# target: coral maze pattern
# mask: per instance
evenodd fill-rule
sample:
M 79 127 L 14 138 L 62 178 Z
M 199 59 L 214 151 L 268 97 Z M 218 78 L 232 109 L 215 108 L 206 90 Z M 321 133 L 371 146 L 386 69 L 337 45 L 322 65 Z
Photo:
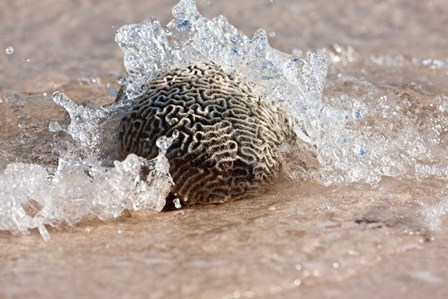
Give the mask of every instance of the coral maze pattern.
M 279 167 L 279 147 L 285 138 L 294 136 L 291 122 L 282 109 L 270 102 L 263 101 L 255 91 L 235 73 L 227 74 L 217 65 L 211 62 L 191 65 L 184 69 L 173 70 L 159 76 L 145 86 L 146 92 L 137 98 L 131 112 L 122 119 L 119 132 L 122 157 L 132 152 L 149 160 L 157 156 L 156 139 L 162 136 L 170 136 L 177 130 L 180 135 L 167 152 L 171 167 L 170 171 L 175 183 L 173 194 L 189 204 L 222 202 L 243 197 L 277 178 Z

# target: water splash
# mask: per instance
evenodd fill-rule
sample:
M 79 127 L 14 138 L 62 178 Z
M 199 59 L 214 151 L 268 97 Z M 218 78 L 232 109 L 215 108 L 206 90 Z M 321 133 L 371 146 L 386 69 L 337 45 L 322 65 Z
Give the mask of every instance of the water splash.
M 176 136 L 168 138 L 160 138 L 158 142 L 160 153 L 155 159 L 149 161 L 132 154 L 123 161 L 114 161 L 114 167 L 102 167 L 100 160 L 84 159 L 72 157 L 60 158 L 56 173 L 49 173 L 43 166 L 32 164 L 13 163 L 8 165 L 4 173 L 0 177 L 0 230 L 8 230 L 14 233 L 26 233 L 30 229 L 37 228 L 46 241 L 50 238 L 45 225 L 56 226 L 62 223 L 73 225 L 85 218 L 98 218 L 102 220 L 114 219 L 120 216 L 124 210 L 139 210 L 145 208 L 161 211 L 165 205 L 165 198 L 169 193 L 173 184 L 169 171 L 169 163 L 164 154 Z
M 447 113 L 438 113 L 439 128 L 429 119 L 423 127 L 422 120 L 407 112 L 400 97 L 359 79 L 341 76 L 326 88 L 335 91 L 322 97 L 329 56 L 334 68 L 355 61 L 358 56 L 354 48 L 335 45 L 333 49 L 325 49 L 325 53 L 296 51 L 299 55 L 290 55 L 271 48 L 265 31 L 259 29 L 251 39 L 235 28 L 222 16 L 210 19 L 201 16 L 193 0 L 182 0 L 173 9 L 174 19 L 164 28 L 154 19 L 143 23 L 124 26 L 117 31 L 116 40 L 124 54 L 124 64 L 128 74 L 122 83 L 130 100 L 144 92 L 146 82 L 161 72 L 176 68 L 181 68 L 191 63 L 212 60 L 228 71 L 237 71 L 247 78 L 265 99 L 277 101 L 286 106 L 294 120 L 296 134 L 303 143 L 310 144 L 316 149 L 321 166 L 311 177 L 326 185 L 366 182 L 376 186 L 383 176 L 414 178 L 425 178 L 433 175 L 447 177 L 448 160 L 443 153 L 444 146 L 441 133 L 447 130 Z M 363 92 L 364 97 L 350 96 L 351 91 L 341 92 L 343 86 L 348 84 Z M 370 104 L 365 98 L 378 99 Z
M 86 157 L 94 157 L 103 161 L 103 164 L 111 164 L 117 157 L 116 145 L 118 126 L 121 118 L 127 110 L 128 106 L 121 104 L 105 106 L 98 109 L 93 108 L 75 103 L 71 99 L 61 92 L 55 92 L 52 98 L 54 102 L 65 109 L 68 113 L 70 117 L 70 124 L 66 127 L 61 125 L 57 122 L 51 122 L 48 129 L 52 132 L 56 132 L 60 131 L 68 134 L 73 138 L 74 144 L 71 149 L 74 152 L 79 156 Z
M 250 81 L 267 100 L 278 100 L 298 111 L 296 103 L 317 100 L 321 97 L 328 64 L 326 55 L 321 52 L 307 52 L 301 56 L 287 54 L 274 49 L 269 45 L 268 38 L 265 31 L 261 29 L 255 32 L 254 36 L 251 40 L 228 22 L 225 17 L 221 16 L 211 19 L 203 18 L 198 11 L 194 0 L 182 0 L 173 9 L 173 14 L 176 19 L 172 20 L 166 27 L 162 27 L 157 20 L 148 20 L 141 24 L 126 25 L 120 28 L 116 34 L 115 40 L 123 51 L 127 75 L 122 82 L 129 99 L 131 100 L 145 91 L 145 83 L 160 73 L 176 68 L 183 68 L 190 64 L 205 61 L 213 61 L 228 71 L 237 71 Z
M 212 61 L 219 65 L 227 72 L 239 72 L 264 99 L 277 101 L 287 108 L 294 120 L 294 130 L 306 149 L 313 149 L 314 141 L 309 134 L 318 135 L 319 123 L 309 117 L 308 111 L 319 108 L 328 65 L 327 55 L 322 52 L 304 52 L 300 55 L 292 55 L 278 51 L 270 46 L 266 32 L 259 28 L 251 39 L 229 23 L 225 17 L 221 16 L 209 20 L 200 14 L 194 0 L 181 0 L 173 9 L 174 18 L 165 28 L 156 20 L 148 20 L 142 23 L 123 26 L 116 33 L 115 40 L 123 51 L 125 68 L 128 74 L 121 81 L 129 103 L 145 91 L 147 82 L 159 74 L 177 68 L 183 68 L 196 62 Z M 303 178 L 303 172 L 290 169 L 290 173 L 297 173 Z

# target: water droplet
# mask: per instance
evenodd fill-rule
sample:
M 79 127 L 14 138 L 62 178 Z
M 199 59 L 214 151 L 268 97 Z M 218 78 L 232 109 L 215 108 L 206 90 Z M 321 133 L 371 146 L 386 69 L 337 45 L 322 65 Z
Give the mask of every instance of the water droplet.
M 173 203 L 176 209 L 178 209 L 182 208 L 181 201 L 180 202 L 179 198 L 175 198 L 174 200 L 173 198 Z
M 274 32 L 270 32 L 269 36 L 271 37 L 275 37 L 276 33 Z
M 300 286 L 301 284 L 301 280 L 299 279 L 295 279 L 293 283 L 295 286 Z
M 111 87 L 108 87 L 107 90 L 107 94 L 112 97 L 116 97 L 118 92 L 115 88 Z
M 360 148 L 358 152 L 358 156 L 364 157 L 367 153 L 365 149 L 361 148 Z
M 9 48 L 8 46 L 5 50 L 5 53 L 8 55 L 12 55 L 14 53 L 15 49 L 11 46 Z
M 184 20 L 180 21 L 178 25 L 176 27 L 179 31 L 183 31 L 187 30 L 191 28 L 191 23 L 187 20 Z

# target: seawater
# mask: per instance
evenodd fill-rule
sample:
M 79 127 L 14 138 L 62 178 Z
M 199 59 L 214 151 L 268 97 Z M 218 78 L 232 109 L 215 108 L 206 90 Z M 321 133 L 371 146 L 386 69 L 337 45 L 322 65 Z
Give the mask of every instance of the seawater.
M 0 176 L 0 229 L 20 234 L 36 227 L 45 239 L 50 238 L 45 226 L 57 226 L 62 223 L 75 224 L 82 219 L 91 217 L 105 220 L 119 217 L 125 209 L 134 210 L 145 208 L 161 210 L 172 183 L 169 173 L 169 166 L 163 154 L 171 141 L 171 135 L 159 143 L 161 150 L 156 160 L 147 161 L 132 155 L 122 162 L 115 161 L 114 132 L 121 115 L 131 107 L 133 99 L 143 92 L 144 83 L 164 71 L 185 66 L 193 62 L 213 60 L 227 71 L 236 71 L 242 74 L 265 99 L 277 101 L 288 108 L 294 120 L 296 134 L 304 146 L 315 150 L 321 166 L 317 171 L 305 175 L 295 169 L 294 158 L 285 163 L 286 175 L 296 180 L 309 179 L 326 186 L 368 183 L 374 187 L 379 185 L 384 177 L 416 180 L 435 179 L 438 183 L 429 203 L 423 196 L 419 203 L 429 229 L 437 229 L 446 210 L 446 181 L 448 173 L 447 141 L 448 127 L 448 96 L 444 89 L 436 92 L 430 87 L 431 76 L 448 73 L 447 62 L 443 60 L 407 58 L 402 56 L 380 56 L 360 57 L 353 48 L 336 45 L 317 51 L 294 50 L 292 54 L 280 52 L 270 46 L 266 32 L 258 29 L 251 39 L 233 26 L 222 16 L 210 19 L 201 16 L 194 0 L 182 0 L 173 9 L 174 20 L 163 26 L 155 19 L 121 27 L 116 34 L 115 40 L 123 52 L 126 76 L 120 79 L 129 100 L 97 108 L 73 102 L 68 95 L 56 91 L 52 100 L 65 109 L 71 118 L 67 126 L 52 121 L 49 127 L 50 132 L 61 132 L 64 145 L 56 145 L 60 156 L 58 165 L 9 163 Z M 399 73 L 416 68 L 430 72 L 429 80 L 418 85 L 413 82 L 384 82 L 364 70 L 380 67 Z M 145 167 L 150 169 L 150 175 L 142 178 L 141 173 Z M 354 64 L 358 66 L 347 71 L 346 66 Z

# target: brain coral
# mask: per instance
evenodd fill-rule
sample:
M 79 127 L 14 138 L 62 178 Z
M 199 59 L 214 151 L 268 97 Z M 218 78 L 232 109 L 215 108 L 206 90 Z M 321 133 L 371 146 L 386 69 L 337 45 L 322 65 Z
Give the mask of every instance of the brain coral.
M 124 157 L 131 152 L 151 160 L 157 155 L 156 139 L 162 136 L 171 136 L 175 131 L 179 131 L 179 136 L 168 150 L 166 155 L 170 163 L 170 171 L 175 183 L 173 194 L 187 204 L 224 202 L 230 199 L 236 199 L 252 194 L 275 179 L 278 175 L 280 166 L 279 157 L 279 147 L 285 139 L 293 136 L 291 121 L 280 107 L 270 102 L 264 101 L 245 80 L 235 73 L 227 74 L 217 65 L 211 62 L 190 65 L 184 69 L 175 69 L 159 76 L 147 84 L 145 93 L 137 98 L 131 111 L 122 119 L 119 133 L 121 153 Z

